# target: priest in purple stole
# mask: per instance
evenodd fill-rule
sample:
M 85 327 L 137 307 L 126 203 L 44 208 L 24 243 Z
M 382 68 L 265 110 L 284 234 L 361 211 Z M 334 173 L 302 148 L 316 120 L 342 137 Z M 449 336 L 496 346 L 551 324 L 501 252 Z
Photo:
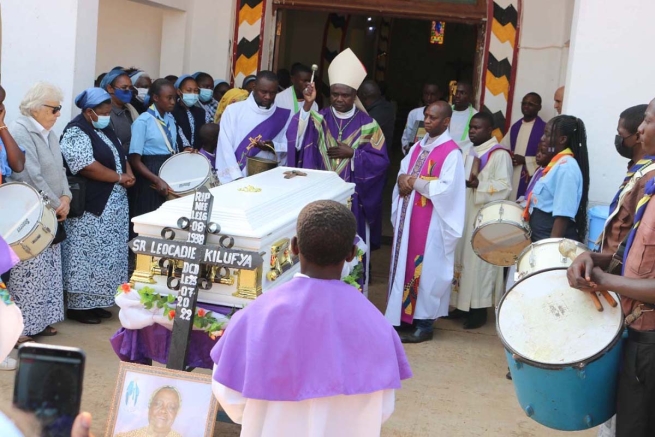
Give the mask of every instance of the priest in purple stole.
M 375 437 L 380 435 L 382 423 L 388 419 L 394 410 L 395 390 L 401 389 L 401 381 L 411 377 L 412 373 L 398 335 L 377 309 L 355 288 L 340 280 L 343 266 L 355 256 L 356 219 L 346 206 L 331 200 L 311 202 L 299 213 L 296 236 L 291 243 L 291 250 L 300 258 L 300 272 L 291 280 L 264 294 L 232 317 L 224 335 L 212 350 L 211 356 L 215 364 L 212 389 L 224 410 L 233 421 L 242 424 L 241 437 L 281 436 L 340 436 Z
M 333 60 L 329 68 L 331 106 L 318 112 L 310 111 L 317 95 L 314 84 L 309 84 L 304 93 L 305 99 L 303 110 L 293 117 L 287 132 L 288 147 L 287 164 L 303 168 L 336 171 L 344 181 L 356 183 L 355 193 L 352 200 L 352 210 L 357 220 L 358 235 L 363 238 L 369 250 L 379 248 L 382 228 L 382 196 L 386 179 L 386 173 L 389 163 L 384 136 L 380 127 L 365 111 L 357 98 L 357 90 L 366 76 L 366 71 L 357 57 L 350 49 L 346 49 Z
M 400 338 L 404 343 L 418 343 L 432 339 L 434 322 L 438 317 L 447 316 L 454 269 L 455 250 L 463 231 L 465 216 L 465 180 L 462 153 L 458 145 L 450 136 L 448 130 L 452 109 L 446 102 L 438 101 L 425 108 L 424 121 L 427 135 L 412 147 L 401 163 L 401 167 L 393 194 L 392 205 L 392 222 L 394 226 L 394 239 L 390 272 L 388 301 L 385 316 L 396 327 L 403 322 L 413 330 Z
M 546 123 L 537 115 L 542 107 L 542 100 L 539 94 L 531 92 L 524 97 L 521 104 L 521 110 L 524 117 L 515 123 L 511 128 L 509 133 L 504 137 L 500 144 L 512 151 L 514 171 L 512 181 L 512 192 L 508 200 L 516 200 L 522 196 L 524 196 L 532 176 L 538 168 L 535 158 L 538 150 L 538 146 L 544 131 Z
M 286 131 L 291 114 L 288 109 L 277 107 L 275 103 L 278 87 L 278 78 L 272 71 L 261 71 L 257 76 L 254 90 L 245 101 L 234 103 L 227 107 L 220 120 L 220 130 L 216 152 L 216 164 L 217 176 L 222 184 L 247 176 L 247 158 L 256 156 L 265 159 L 276 160 L 283 157 L 287 150 Z

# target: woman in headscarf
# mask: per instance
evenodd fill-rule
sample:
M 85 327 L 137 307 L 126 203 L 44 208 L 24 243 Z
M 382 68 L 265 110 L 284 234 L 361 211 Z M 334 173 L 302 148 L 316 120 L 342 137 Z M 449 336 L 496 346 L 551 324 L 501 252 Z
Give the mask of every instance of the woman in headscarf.
M 213 97 L 214 91 L 214 80 L 210 74 L 203 72 L 196 72 L 191 76 L 196 80 L 199 91 L 199 99 L 198 106 L 205 110 L 205 122 L 210 123 L 213 121 L 217 108 L 219 102 Z
M 131 80 L 127 72 L 121 69 L 114 69 L 107 73 L 103 79 L 100 87 L 111 95 L 111 102 L 110 125 L 116 134 L 122 145 L 124 152 L 128 152 L 131 139 L 131 127 L 133 122 L 140 115 L 130 103 L 133 97 L 132 86 Z
M 246 77 L 245 77 L 242 83 L 242 88 L 250 93 L 254 90 L 256 81 L 256 75 L 250 75 Z
M 220 102 L 223 96 L 227 91 L 231 89 L 230 84 L 226 81 L 222 79 L 215 79 L 214 82 L 213 95 L 214 99 L 218 102 Z
M 64 276 L 64 288 L 67 292 L 67 317 L 82 323 L 95 324 L 100 322 L 102 318 L 110 318 L 112 314 L 103 308 L 113 307 L 115 291 L 120 284 L 127 281 L 129 209 L 126 189 L 134 185 L 135 179 L 119 140 L 109 124 L 112 107 L 111 96 L 101 88 L 89 88 L 76 97 L 75 104 L 83 111 L 65 127 L 61 142 L 61 149 L 68 168 L 72 174 L 86 177 L 85 210 L 82 216 L 68 219 L 65 223 L 67 238 L 62 245 L 62 261 Z
M 238 89 L 234 88 L 236 89 L 231 89 L 226 92 L 221 99 L 218 106 L 214 120 L 214 123 L 220 123 L 221 117 L 225 110 L 230 104 L 245 100 L 247 99 L 249 95 L 248 91 L 242 89 Z
M 151 78 L 148 73 L 137 69 L 132 69 L 129 74 L 134 89 L 136 93 L 132 99 L 131 103 L 140 115 L 147 110 L 148 105 L 145 99 L 152 82 Z
M 64 167 L 58 136 L 51 130 L 60 114 L 63 95 L 59 87 L 43 82 L 38 82 L 28 90 L 20 105 L 21 115 L 10 125 L 9 130 L 15 140 L 25 151 L 25 167 L 23 171 L 12 173 L 8 180 L 23 182 L 44 193 L 55 210 L 58 219 L 61 223 L 67 218 L 72 197 Z M 31 335 L 53 336 L 58 331 L 50 325 L 64 320 L 64 306 L 61 255 L 61 245 L 55 242 L 34 258 L 21 262 L 13 268 L 7 286 L 10 294 L 23 313 L 25 327 L 21 341 L 32 341 Z M 63 238 L 63 231 L 59 233 Z
M 129 162 L 134 172 L 136 180 L 130 201 L 130 216 L 134 217 L 156 210 L 165 200 L 170 188 L 167 183 L 158 176 L 159 170 L 163 163 L 174 154 L 180 151 L 177 146 L 178 129 L 171 113 L 175 107 L 177 95 L 173 84 L 164 79 L 158 79 L 153 82 L 148 94 L 151 104 L 147 111 L 139 116 L 132 126 L 132 139 L 129 152 Z
M 172 113 L 178 128 L 178 134 L 177 143 L 180 150 L 188 148 L 199 149 L 200 145 L 198 140 L 200 127 L 205 123 L 205 110 L 195 105 L 199 99 L 199 89 L 196 81 L 191 75 L 184 75 L 179 77 L 175 83 L 175 87 L 177 91 L 178 100 Z

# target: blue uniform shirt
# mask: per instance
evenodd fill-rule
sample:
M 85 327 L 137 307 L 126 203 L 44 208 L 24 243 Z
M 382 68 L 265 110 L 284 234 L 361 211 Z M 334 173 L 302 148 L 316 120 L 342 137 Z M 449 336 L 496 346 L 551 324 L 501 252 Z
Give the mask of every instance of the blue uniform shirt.
M 129 151 L 130 154 L 149 155 L 168 155 L 172 153 L 168 148 L 159 127 L 157 126 L 158 122 L 152 115 L 147 112 L 140 115 L 133 123 L 131 128 L 132 134 Z M 157 118 L 165 122 L 171 134 L 171 146 L 175 152 L 176 150 L 177 130 L 174 118 L 170 113 L 166 113 L 162 119 L 157 111 L 155 111 Z M 166 133 L 166 128 L 161 127 Z
M 530 208 L 530 213 L 535 208 L 550 214 L 555 217 L 560 216 L 570 218 L 574 220 L 577 213 L 582 196 L 582 188 L 583 184 L 582 173 L 576 160 L 571 156 L 566 156 L 557 161 L 552 169 L 535 184 L 532 193 Z
M 8 159 L 4 144 L 0 138 L 0 171 L 3 177 L 6 178 L 12 174 L 12 170 L 8 163 Z M 26 151 L 19 145 L 20 150 L 24 153 Z

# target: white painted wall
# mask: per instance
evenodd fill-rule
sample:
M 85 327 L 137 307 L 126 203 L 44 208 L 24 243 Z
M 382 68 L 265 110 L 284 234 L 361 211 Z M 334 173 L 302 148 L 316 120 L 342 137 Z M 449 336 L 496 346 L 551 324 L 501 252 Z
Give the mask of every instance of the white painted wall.
M 651 0 L 577 0 L 573 17 L 572 35 L 563 112 L 583 119 L 586 125 L 590 152 L 591 183 L 589 196 L 590 202 L 609 204 L 625 174 L 627 161 L 618 156 L 613 145 L 619 113 L 630 106 L 647 103 L 655 97 L 655 84 L 651 75 L 655 68 L 655 59 L 647 55 L 647 43 L 653 39 L 652 18 L 655 14 L 655 3 Z M 638 68 L 625 68 L 632 59 Z M 611 28 L 611 36 L 606 32 Z
M 96 76 L 118 65 L 128 68 L 134 66 L 146 71 L 154 78 L 159 77 L 161 48 L 162 26 L 164 9 L 142 4 L 129 0 L 100 0 L 98 24 L 97 56 L 95 70 Z
M 546 121 L 556 115 L 553 98 L 555 90 L 564 83 L 566 73 L 569 49 L 568 44 L 570 37 L 574 0 L 524 0 L 522 15 L 517 74 L 511 119 L 513 123 L 522 117 L 520 106 L 523 96 L 529 92 L 537 92 L 543 99 L 543 108 L 539 115 Z
M 73 104 L 74 96 L 93 83 L 96 60 L 96 31 L 98 12 L 98 0 L 31 0 L 29 1 L 4 1 L 0 3 L 2 11 L 2 80 L 8 93 L 5 102 L 7 110 L 7 122 L 11 122 L 19 115 L 18 106 L 25 93 L 35 82 L 42 80 L 50 82 L 60 87 L 64 94 L 63 108 L 60 117 L 54 129 L 59 134 L 68 122 L 79 110 Z

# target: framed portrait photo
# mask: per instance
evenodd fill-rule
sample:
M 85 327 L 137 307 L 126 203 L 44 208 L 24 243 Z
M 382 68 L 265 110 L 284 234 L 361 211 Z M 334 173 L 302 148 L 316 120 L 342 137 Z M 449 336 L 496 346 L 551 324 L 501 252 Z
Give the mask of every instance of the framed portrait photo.
M 109 416 L 105 437 L 144 437 L 153 435 L 171 437 L 212 437 L 215 424 L 218 405 L 211 388 L 211 376 L 129 363 L 121 363 L 116 387 Z

